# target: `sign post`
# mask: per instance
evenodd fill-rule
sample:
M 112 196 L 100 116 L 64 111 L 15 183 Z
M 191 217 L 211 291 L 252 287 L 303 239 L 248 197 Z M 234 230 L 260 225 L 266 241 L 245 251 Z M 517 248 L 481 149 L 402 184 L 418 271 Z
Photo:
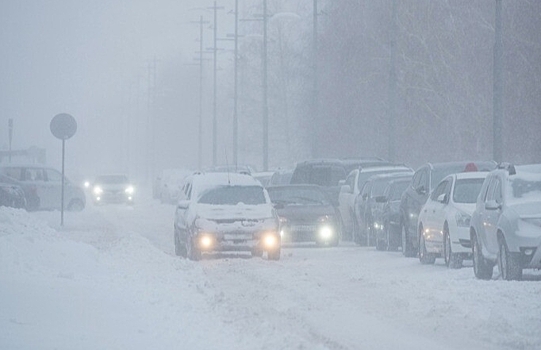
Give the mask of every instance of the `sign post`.
M 74 118 L 70 115 L 65 113 L 61 113 L 56 115 L 51 121 L 50 125 L 50 129 L 53 135 L 57 138 L 62 140 L 62 178 L 61 201 L 61 226 L 63 226 L 64 210 L 64 198 L 65 176 L 65 140 L 71 138 L 75 133 L 77 129 L 77 124 Z

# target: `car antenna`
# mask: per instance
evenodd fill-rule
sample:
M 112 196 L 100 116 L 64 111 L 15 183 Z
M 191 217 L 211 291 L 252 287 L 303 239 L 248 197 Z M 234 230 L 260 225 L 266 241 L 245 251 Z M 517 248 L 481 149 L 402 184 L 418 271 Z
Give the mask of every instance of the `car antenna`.
M 230 171 L 228 161 L 227 153 L 227 149 L 224 149 L 225 156 L 226 162 L 226 169 L 228 177 L 228 183 L 229 187 L 231 185 L 230 178 Z

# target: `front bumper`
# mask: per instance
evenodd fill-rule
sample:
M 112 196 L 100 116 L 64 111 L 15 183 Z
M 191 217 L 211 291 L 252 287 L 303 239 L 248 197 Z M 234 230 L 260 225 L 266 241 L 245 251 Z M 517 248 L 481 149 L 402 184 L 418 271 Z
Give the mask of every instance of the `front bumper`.
M 124 191 L 119 191 L 113 192 L 109 191 L 105 191 L 99 194 L 93 194 L 93 199 L 95 204 L 102 203 L 132 203 L 134 198 L 132 194 L 128 194 Z
M 326 223 L 310 224 L 312 223 L 289 223 L 281 227 L 280 234 L 283 242 L 293 243 L 296 242 L 305 242 L 328 243 L 334 242 L 339 239 L 340 232 L 339 231 L 336 224 Z
M 243 231 L 230 232 L 232 231 L 222 232 L 199 232 L 193 236 L 194 243 L 201 252 L 239 251 L 271 251 L 281 248 L 281 239 L 277 229 L 274 230 L 260 231 L 253 232 Z

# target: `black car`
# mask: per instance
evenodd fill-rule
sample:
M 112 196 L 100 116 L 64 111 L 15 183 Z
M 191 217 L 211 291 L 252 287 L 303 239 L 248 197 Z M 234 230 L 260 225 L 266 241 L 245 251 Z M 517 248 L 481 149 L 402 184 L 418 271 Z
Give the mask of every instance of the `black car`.
M 401 217 L 401 230 L 402 252 L 405 257 L 414 257 L 418 255 L 419 237 L 417 230 L 417 222 L 421 208 L 426 202 L 432 190 L 445 176 L 466 171 L 489 171 L 496 168 L 497 163 L 493 161 L 482 161 L 478 162 L 466 161 L 460 162 L 432 163 L 425 164 L 417 169 L 412 179 L 410 184 L 402 196 L 400 205 Z
M 341 234 L 341 221 L 337 208 L 333 206 L 328 195 L 321 187 L 314 185 L 285 185 L 283 186 L 274 186 L 267 188 L 271 201 L 275 204 L 281 224 L 280 231 L 282 242 L 314 242 L 318 245 L 323 246 L 325 245 L 334 246 L 338 245 Z
M 379 250 L 387 250 L 392 251 L 397 250 L 400 245 L 400 225 L 401 221 L 400 208 L 400 202 L 402 194 L 411 182 L 411 177 L 393 179 L 387 185 L 382 195 L 375 198 L 377 204 L 373 213 L 374 226 L 376 235 L 376 247 Z
M 7 182 L 4 176 L 0 175 L 0 206 L 3 206 L 17 208 L 22 208 L 26 209 L 26 199 L 24 191 L 21 187 L 12 183 Z
M 411 179 L 413 174 L 413 170 L 403 166 L 403 169 L 396 168 L 385 173 L 381 173 L 375 172 L 376 174 L 367 179 L 364 184 L 359 195 L 356 199 L 355 204 L 354 231 L 354 242 L 360 245 L 366 245 L 370 246 L 375 245 L 376 241 L 375 236 L 378 229 L 374 224 L 374 211 L 377 204 L 375 198 L 381 196 L 387 185 L 391 180 L 401 178 Z
M 370 158 L 352 159 L 315 159 L 297 163 L 292 175 L 290 182 L 292 184 L 311 184 L 321 186 L 328 192 L 334 205 L 338 205 L 338 200 L 340 189 L 340 181 L 345 180 L 348 174 L 353 170 L 364 166 L 365 167 L 376 165 L 384 165 L 391 164 L 387 161 L 376 157 L 368 157 Z

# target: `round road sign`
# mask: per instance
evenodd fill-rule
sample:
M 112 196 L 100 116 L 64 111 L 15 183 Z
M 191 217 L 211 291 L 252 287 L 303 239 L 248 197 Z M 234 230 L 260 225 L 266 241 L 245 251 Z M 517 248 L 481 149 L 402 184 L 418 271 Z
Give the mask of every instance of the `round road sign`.
M 56 115 L 51 121 L 50 125 L 50 129 L 52 133 L 56 138 L 64 140 L 71 138 L 75 133 L 77 129 L 77 124 L 74 118 L 70 115 L 65 113 L 61 113 Z

